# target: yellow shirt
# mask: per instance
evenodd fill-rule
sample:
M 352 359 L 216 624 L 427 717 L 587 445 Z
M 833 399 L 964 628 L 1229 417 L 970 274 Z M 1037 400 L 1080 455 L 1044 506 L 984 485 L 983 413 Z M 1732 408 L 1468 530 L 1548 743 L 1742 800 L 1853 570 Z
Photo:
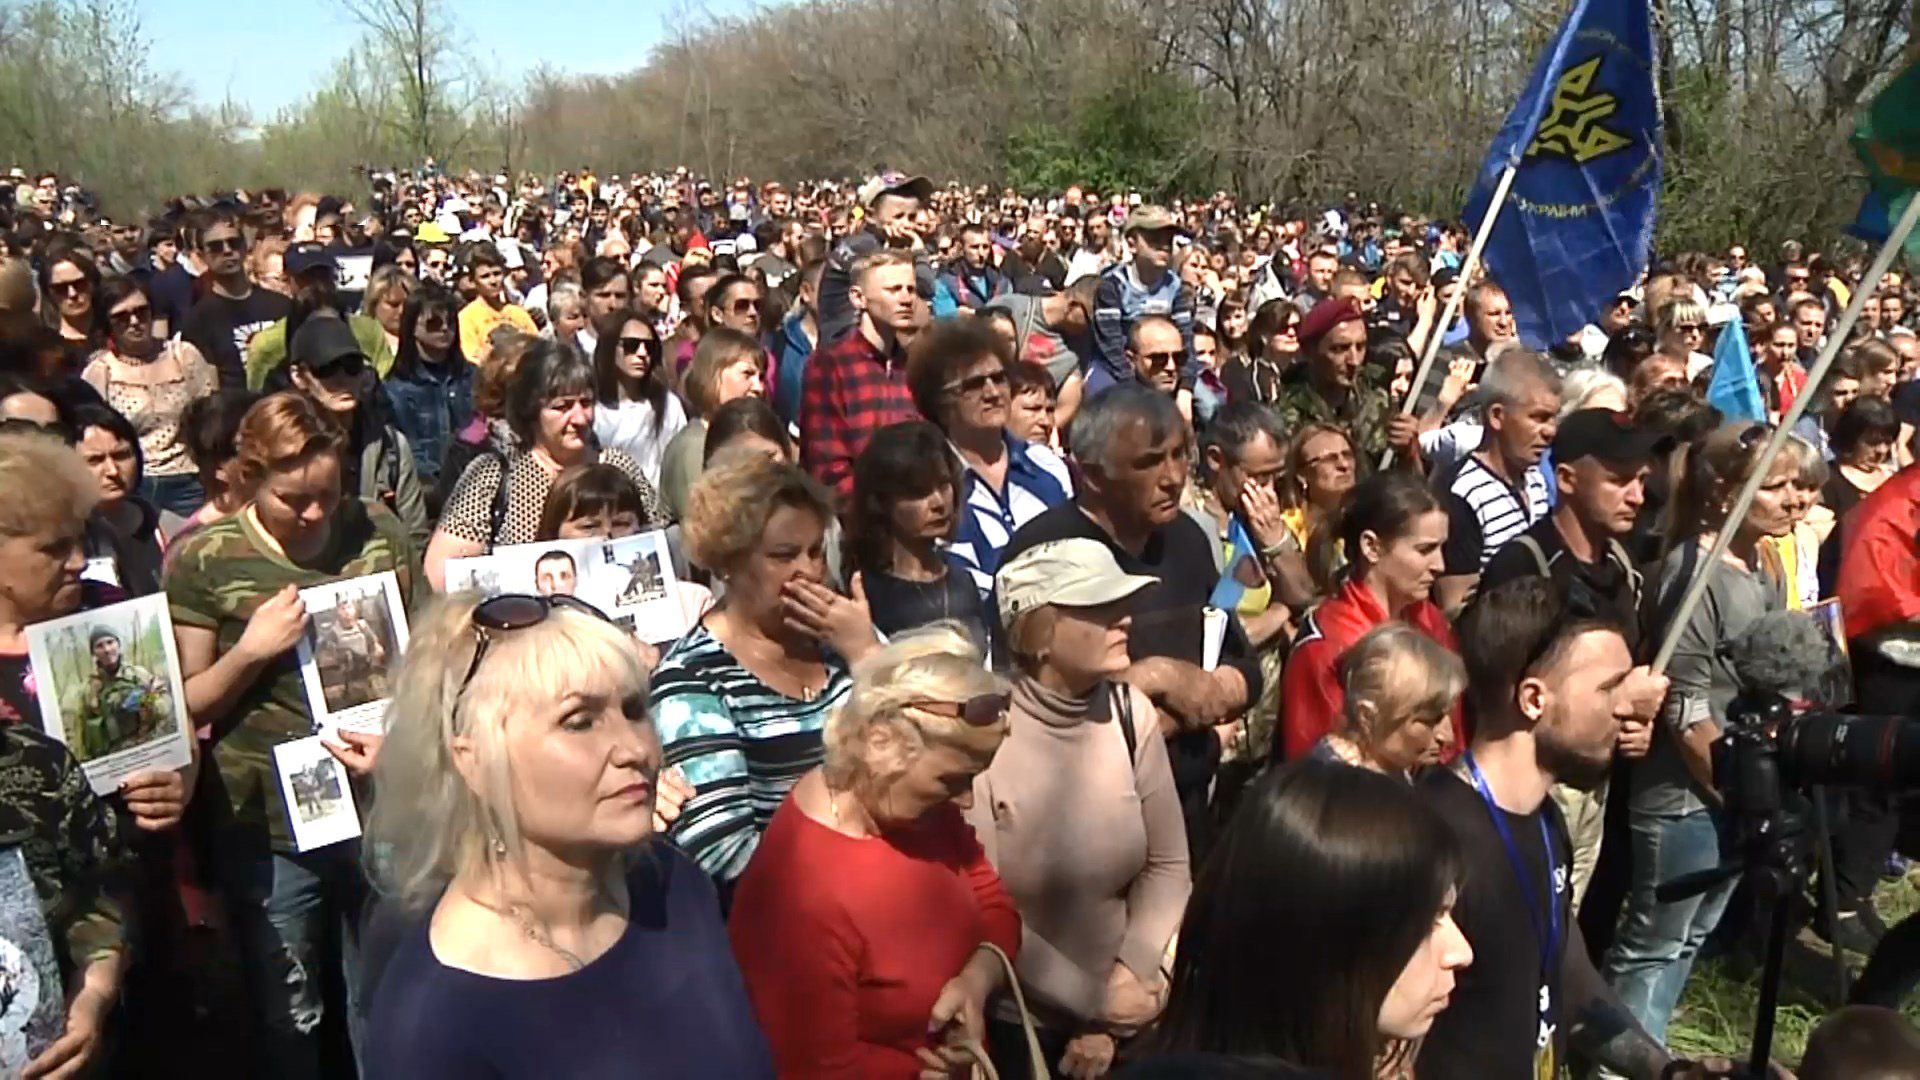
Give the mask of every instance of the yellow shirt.
M 538 334 L 538 328 L 528 313 L 517 305 L 507 303 L 496 309 L 481 299 L 476 299 L 461 310 L 458 320 L 463 353 L 470 362 L 478 364 L 485 353 L 489 337 L 494 330 L 503 324 L 529 335 Z

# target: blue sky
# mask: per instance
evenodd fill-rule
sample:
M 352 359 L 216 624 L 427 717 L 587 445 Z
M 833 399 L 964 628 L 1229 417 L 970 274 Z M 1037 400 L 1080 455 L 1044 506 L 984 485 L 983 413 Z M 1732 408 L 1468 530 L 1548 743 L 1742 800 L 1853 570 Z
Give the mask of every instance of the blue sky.
M 138 6 L 156 69 L 180 74 L 201 102 L 213 105 L 228 96 L 251 109 L 257 122 L 270 119 L 280 107 L 300 101 L 361 36 L 338 0 L 272 0 L 236 3 L 231 0 L 146 0 Z M 668 33 L 667 20 L 684 6 L 678 0 L 447 0 L 444 6 L 461 20 L 460 31 L 469 49 L 510 85 L 541 61 L 568 73 L 614 74 L 636 68 Z M 685 6 L 717 16 L 740 15 L 755 7 L 751 0 L 697 0 Z

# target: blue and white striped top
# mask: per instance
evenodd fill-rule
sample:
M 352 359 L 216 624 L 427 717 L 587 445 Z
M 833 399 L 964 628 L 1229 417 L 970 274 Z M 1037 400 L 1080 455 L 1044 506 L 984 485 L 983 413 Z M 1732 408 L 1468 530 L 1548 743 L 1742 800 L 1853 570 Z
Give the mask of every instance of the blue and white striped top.
M 1018 528 L 1047 510 L 1068 501 L 1073 489 L 1067 466 L 1050 448 L 1003 433 L 1009 454 L 1004 489 L 998 493 L 954 451 L 962 470 L 962 513 L 956 533 L 946 550 L 951 559 L 966 569 L 984 599 L 992 593 L 994 576 L 1011 536 Z
M 853 683 L 845 660 L 828 653 L 826 687 L 813 701 L 800 701 L 773 690 L 739 663 L 704 625 L 698 625 L 670 647 L 651 677 L 650 709 L 664 746 L 666 764 L 679 766 L 695 790 L 668 836 L 719 882 L 730 883 L 743 873 L 766 826 L 792 786 L 822 759 L 822 732 L 827 716 L 845 700 Z

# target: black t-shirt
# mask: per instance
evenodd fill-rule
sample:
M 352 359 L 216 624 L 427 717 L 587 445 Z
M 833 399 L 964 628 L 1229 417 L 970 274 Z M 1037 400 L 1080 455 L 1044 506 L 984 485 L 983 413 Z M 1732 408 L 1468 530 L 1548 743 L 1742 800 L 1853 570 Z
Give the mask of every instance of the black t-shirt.
M 1638 655 L 1640 587 L 1639 574 L 1622 558 L 1631 559 L 1624 547 L 1608 550 L 1596 563 L 1586 563 L 1571 554 L 1552 516 L 1547 516 L 1501 548 L 1488 563 L 1477 588 L 1482 592 L 1519 578 L 1541 576 L 1541 564 L 1544 559 L 1547 576 L 1573 610 L 1617 622 L 1633 655 Z M 1539 553 L 1522 541 L 1530 537 Z
M 165 318 L 171 331 L 179 332 L 194 304 L 195 277 L 177 262 L 152 277 L 150 287 L 155 318 Z
M 1565 1061 L 1560 976 L 1572 923 L 1570 882 L 1571 848 L 1566 828 L 1550 798 L 1530 816 L 1502 812 L 1531 884 L 1522 886 L 1486 803 L 1472 785 L 1452 770 L 1434 770 L 1419 783 L 1419 790 L 1460 839 L 1466 871 L 1453 916 L 1474 951 L 1473 963 L 1459 973 L 1450 1005 L 1426 1035 L 1415 1066 L 1418 1080 L 1473 1080 L 1533 1076 L 1543 990 L 1548 991 L 1546 1016 L 1556 1062 Z M 1537 907 L 1549 886 L 1540 827 L 1544 817 L 1554 848 L 1553 892 L 1561 932 L 1542 987 L 1542 913 Z
M 950 567 L 941 580 L 926 582 L 913 581 L 876 571 L 866 571 L 862 575 L 874 627 L 889 636 L 944 620 L 957 621 L 965 627 L 983 649 L 988 646 L 987 624 L 980 596 L 965 573 Z
M 286 296 L 256 287 L 244 298 L 236 300 L 211 291 L 194 306 L 180 329 L 182 337 L 197 348 L 218 372 L 222 389 L 244 389 L 246 385 L 244 357 L 246 345 L 255 334 L 289 315 L 291 304 Z

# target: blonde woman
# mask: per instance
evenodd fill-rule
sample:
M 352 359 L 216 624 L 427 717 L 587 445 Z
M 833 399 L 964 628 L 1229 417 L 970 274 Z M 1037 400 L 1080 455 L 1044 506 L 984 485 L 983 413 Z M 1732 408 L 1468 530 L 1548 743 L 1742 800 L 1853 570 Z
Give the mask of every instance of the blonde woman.
M 1688 381 L 1696 379 L 1713 364 L 1712 357 L 1702 351 L 1707 331 L 1706 310 L 1700 303 L 1682 294 L 1655 309 L 1658 352 L 1685 362 Z
M 584 604 L 521 594 L 481 600 L 468 593 L 441 601 L 418 622 L 395 683 L 401 688 L 374 774 L 378 792 L 367 827 L 370 874 L 406 927 L 378 981 L 365 1058 L 371 1076 L 581 1076 L 623 1073 L 764 1077 L 772 1070 L 727 944 L 711 883 L 688 858 L 652 836 L 662 749 L 646 708 L 646 676 L 627 635 Z
M 1341 656 L 1337 670 L 1344 690 L 1345 726 L 1324 736 L 1308 754 L 1309 759 L 1358 767 L 1411 781 L 1417 768 L 1438 763 L 1452 741 L 1451 716 L 1465 688 L 1465 672 L 1460 657 L 1420 631 L 1403 622 L 1388 622 L 1369 631 Z
M 1008 686 L 985 667 L 980 651 L 959 627 L 937 625 L 904 635 L 855 666 L 853 691 L 827 724 L 824 763 L 801 779 L 775 815 L 735 895 L 730 932 L 753 1003 L 781 1076 L 853 1076 L 886 1080 L 943 1075 L 965 1061 L 953 1044 L 984 1037 L 986 999 L 1005 981 L 989 943 L 1014 956 L 1020 943 L 1020 919 L 957 802 L 969 796 L 974 778 L 988 766 L 1007 731 Z
M 1031 547 L 997 570 L 995 592 L 1019 675 L 1012 689 L 1011 732 L 988 770 L 975 779 L 969 818 L 1022 915 L 1024 948 L 1018 974 L 1036 1017 L 1046 1066 L 1065 1076 L 1096 1077 L 1110 1071 L 1118 1043 L 1155 1018 L 1165 995 L 1160 963 L 1192 891 L 1186 832 L 1166 748 L 1148 696 L 1118 680 L 1129 667 L 1130 598 L 1158 579 L 1124 573 L 1106 544 L 1072 537 Z M 1003 1000 L 990 1029 L 990 1048 L 1002 1076 L 1030 1076 L 1029 1051 L 1017 1019 Z

